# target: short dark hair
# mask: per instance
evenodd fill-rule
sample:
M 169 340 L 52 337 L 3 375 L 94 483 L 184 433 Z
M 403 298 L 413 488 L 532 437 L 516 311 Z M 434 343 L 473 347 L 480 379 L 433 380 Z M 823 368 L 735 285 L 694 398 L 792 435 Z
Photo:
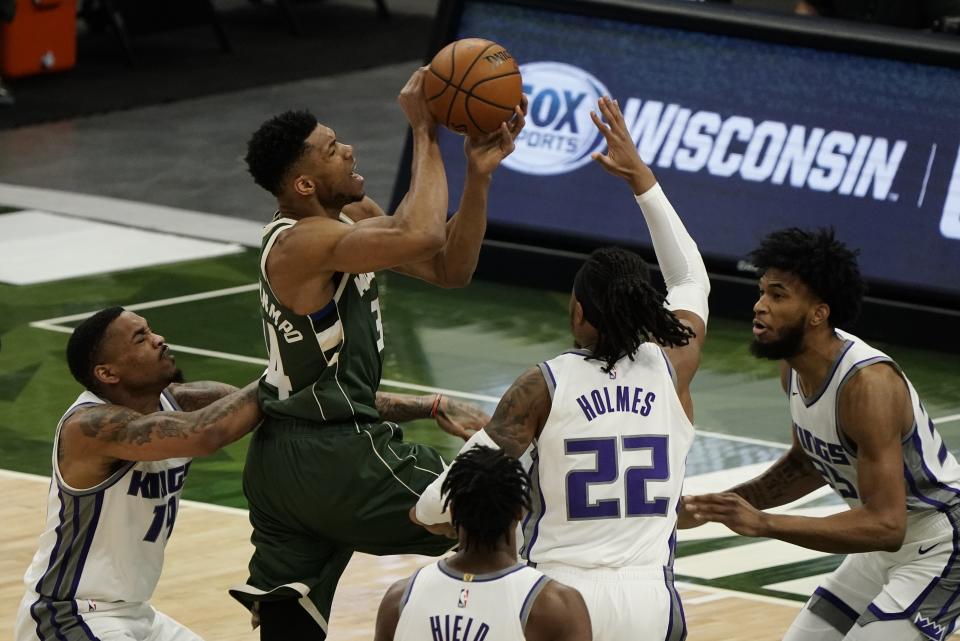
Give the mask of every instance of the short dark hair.
M 85 320 L 74 329 L 68 341 L 66 351 L 68 366 L 74 378 L 88 390 L 97 391 L 99 383 L 93 373 L 94 366 L 98 364 L 103 340 L 110 325 L 119 315 L 125 311 L 123 307 L 115 306 L 97 312 Z
M 791 273 L 799 279 L 830 308 L 828 323 L 833 328 L 845 328 L 853 324 L 859 316 L 862 300 L 866 287 L 859 269 L 857 259 L 858 251 L 852 250 L 836 238 L 834 228 L 821 228 L 811 231 L 794 227 L 770 233 L 748 257 L 761 275 L 771 268 Z
M 483 446 L 476 446 L 458 455 L 441 487 L 441 494 L 445 495 L 444 510 L 450 505 L 452 526 L 465 530 L 464 549 L 495 550 L 498 540 L 508 537 L 510 527 L 523 510 L 530 511 L 529 478 L 518 460 L 507 455 L 501 450 Z
M 284 177 L 293 165 L 303 154 L 306 149 L 306 139 L 318 124 L 316 117 L 307 110 L 288 110 L 264 122 L 253 134 L 247 144 L 247 153 L 245 157 L 249 172 L 257 184 L 275 195 L 279 195 Z
M 608 372 L 618 360 L 628 355 L 630 359 L 642 343 L 652 340 L 666 347 L 686 345 L 695 335 L 691 329 L 680 322 L 672 312 L 664 307 L 664 297 L 650 282 L 649 270 L 645 262 L 639 255 L 619 247 L 607 247 L 593 251 L 576 276 L 573 294 L 583 308 L 586 320 L 599 332 L 591 357 L 606 362 L 603 371 Z

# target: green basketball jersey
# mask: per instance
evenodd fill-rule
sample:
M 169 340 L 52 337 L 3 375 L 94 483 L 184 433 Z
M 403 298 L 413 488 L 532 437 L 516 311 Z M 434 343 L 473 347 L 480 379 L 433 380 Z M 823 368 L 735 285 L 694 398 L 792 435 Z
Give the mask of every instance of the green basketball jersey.
M 336 288 L 333 300 L 323 308 L 308 315 L 299 315 L 281 304 L 272 291 L 266 276 L 266 259 L 278 235 L 295 224 L 295 219 L 277 218 L 263 230 L 260 263 L 260 307 L 269 364 L 260 382 L 259 399 L 263 411 L 270 416 L 300 418 L 323 424 L 378 421 L 379 416 L 375 406 L 375 396 L 382 372 L 383 335 L 377 284 L 373 273 L 359 274 L 336 273 L 332 279 Z M 343 223 L 353 224 L 349 218 L 341 214 Z

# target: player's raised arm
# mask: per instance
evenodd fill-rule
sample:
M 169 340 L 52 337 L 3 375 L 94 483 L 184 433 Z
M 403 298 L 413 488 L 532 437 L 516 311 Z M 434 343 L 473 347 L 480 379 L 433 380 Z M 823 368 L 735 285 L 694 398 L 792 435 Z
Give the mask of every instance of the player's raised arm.
M 338 217 L 347 205 L 364 201 L 362 177 L 358 176 L 352 147 L 338 142 L 333 130 L 308 119 L 304 125 L 281 123 L 272 128 L 269 121 L 250 140 L 248 163 L 257 180 L 276 194 L 281 217 L 298 219 L 296 223 L 279 232 L 265 264 L 271 285 L 280 298 L 295 308 L 296 289 L 319 275 L 328 280 L 333 272 L 366 273 L 424 260 L 436 254 L 444 244 L 448 197 L 445 171 L 437 142 L 436 125 L 426 105 L 422 92 L 423 69 L 418 69 L 411 77 L 401 92 L 398 100 L 412 128 L 413 154 L 409 192 L 393 217 L 366 215 L 354 225 L 345 224 Z M 274 147 L 286 142 L 297 154 L 274 159 Z M 294 121 L 299 115 L 295 113 L 288 118 Z
M 515 149 L 515 141 L 524 126 L 528 100 L 524 96 L 510 122 L 502 124 L 498 131 L 476 138 L 466 137 L 464 143 L 467 166 L 465 182 L 458 210 L 447 223 L 445 233 L 445 242 L 440 252 L 426 261 L 398 266 L 394 270 L 443 287 L 462 287 L 469 283 L 476 268 L 487 223 L 488 196 L 493 174 L 500 164 Z
M 667 353 L 677 373 L 678 391 L 688 415 L 692 415 L 692 402 L 689 395 L 689 387 L 698 366 L 706 334 L 710 285 L 705 267 L 696 245 L 663 192 L 650 168 L 642 161 L 621 113 L 618 103 L 606 96 L 597 101 L 603 120 L 593 111 L 590 117 L 607 142 L 607 153 L 594 152 L 593 158 L 608 172 L 625 180 L 632 189 L 647 224 L 661 271 L 667 288 L 666 307 L 693 332 L 693 338 L 685 345 L 667 348 Z
M 61 435 L 62 446 L 69 451 L 69 459 L 80 461 L 89 456 L 128 461 L 151 461 L 171 458 L 207 455 L 242 437 L 256 426 L 261 417 L 257 401 L 257 389 L 259 381 L 254 381 L 242 389 L 223 397 L 200 410 L 192 412 L 156 412 L 145 415 L 121 405 L 107 404 L 79 409 L 64 422 Z

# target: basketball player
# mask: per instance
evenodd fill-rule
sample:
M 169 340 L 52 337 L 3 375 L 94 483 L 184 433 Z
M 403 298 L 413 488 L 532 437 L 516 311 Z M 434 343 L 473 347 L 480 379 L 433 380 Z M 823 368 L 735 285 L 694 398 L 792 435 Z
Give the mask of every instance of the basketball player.
M 518 461 L 497 449 L 478 445 L 457 457 L 455 466 L 443 482 L 442 492 L 459 540 L 458 553 L 420 569 L 411 577 L 395 583 L 383 597 L 377 618 L 374 641 L 484 641 L 591 641 L 590 619 L 580 593 L 517 561 L 515 531 L 523 512 L 530 510 L 529 479 Z
M 466 285 L 473 274 L 485 228 L 487 195 L 493 172 L 510 151 L 525 120 L 519 107 L 512 123 L 481 139 L 465 139 L 466 181 L 459 211 L 447 222 L 447 184 L 434 121 L 422 96 L 423 68 L 414 73 L 398 98 L 412 129 L 413 152 L 410 188 L 395 214 L 388 217 L 365 193 L 351 146 L 338 141 L 335 133 L 306 112 L 287 112 L 265 122 L 249 141 L 247 163 L 256 182 L 277 196 L 278 214 L 264 229 L 260 273 L 263 328 L 270 359 L 260 387 L 260 401 L 267 418 L 250 447 L 244 473 L 244 487 L 254 531 L 249 583 L 230 592 L 259 616 L 262 641 L 325 638 L 334 589 L 354 550 L 375 554 L 412 553 L 439 554 L 450 548 L 451 542 L 412 525 L 406 514 L 421 492 L 444 467 L 440 457 L 432 448 L 404 441 L 396 422 L 433 416 L 449 431 L 464 438 L 487 422 L 484 412 L 442 396 L 416 397 L 377 394 L 382 371 L 383 323 L 375 271 L 390 269 L 445 287 Z
M 793 447 L 761 476 L 721 494 L 684 497 L 684 525 L 716 521 L 743 535 L 774 538 L 812 549 L 848 555 L 843 563 L 816 591 L 786 634 L 786 641 L 917 641 L 924 639 L 942 640 L 953 630 L 960 607 L 960 567 L 956 562 L 960 549 L 960 466 L 948 449 L 902 370 L 890 357 L 843 330 L 857 318 L 864 288 L 854 252 L 835 239 L 832 230 L 805 231 L 794 228 L 770 234 L 751 255 L 760 273 L 760 296 L 754 307 L 754 356 L 781 361 L 781 380 L 791 410 Z M 797 500 L 827 483 L 851 506 L 849 510 L 823 518 L 772 514 L 761 511 Z
M 72 374 L 85 389 L 63 415 L 55 432 L 45 531 L 24 580 L 28 589 L 20 606 L 15 631 L 15 641 L 148 641 L 197 641 L 199 637 L 169 617 L 155 610 L 149 602 L 161 573 L 165 547 L 175 524 L 180 494 L 193 457 L 209 454 L 247 434 L 260 419 L 255 382 L 240 390 L 217 382 L 184 383 L 163 337 L 153 332 L 143 318 L 118 306 L 95 313 L 75 328 L 67 345 L 67 359 Z
M 523 523 L 523 555 L 531 565 L 583 593 L 590 614 L 594 640 L 632 641 L 642 629 L 650 639 L 685 639 L 686 627 L 672 572 L 676 521 L 687 454 L 693 441 L 691 381 L 697 369 L 706 331 L 709 283 L 699 252 L 650 170 L 641 160 L 616 102 L 604 97 L 598 104 L 606 125 L 593 113 L 594 122 L 607 141 L 608 153 L 593 156 L 605 170 L 628 181 L 644 216 L 667 287 L 667 304 L 650 282 L 646 266 L 639 256 L 618 248 L 594 250 L 576 276 L 570 301 L 570 324 L 577 348 L 527 370 L 504 394 L 490 423 L 467 442 L 465 450 L 477 444 L 503 449 L 507 455 L 517 457 L 533 444 L 533 508 Z M 411 516 L 417 522 L 433 525 L 449 519 L 441 509 L 437 481 L 423 494 Z

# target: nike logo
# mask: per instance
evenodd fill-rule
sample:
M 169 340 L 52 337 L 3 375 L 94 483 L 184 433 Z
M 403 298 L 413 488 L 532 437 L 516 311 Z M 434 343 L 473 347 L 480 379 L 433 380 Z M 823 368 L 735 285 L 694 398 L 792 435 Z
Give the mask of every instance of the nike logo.
M 925 549 L 924 549 L 922 545 L 919 549 L 919 554 L 923 555 L 929 552 L 934 548 L 938 546 L 941 543 L 937 543 Z

